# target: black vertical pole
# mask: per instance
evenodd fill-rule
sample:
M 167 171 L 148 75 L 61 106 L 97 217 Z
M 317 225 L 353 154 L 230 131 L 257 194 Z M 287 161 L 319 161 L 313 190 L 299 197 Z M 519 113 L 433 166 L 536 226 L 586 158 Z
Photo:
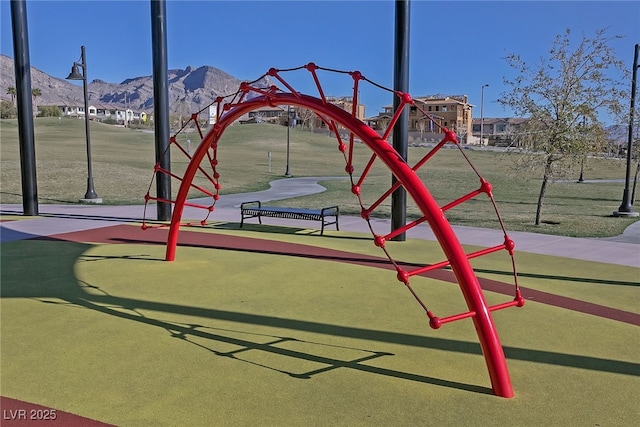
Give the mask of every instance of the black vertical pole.
M 17 104 L 17 111 L 19 134 L 23 212 L 26 216 L 38 215 L 38 204 L 36 170 L 34 130 L 31 81 L 27 22 L 25 1 L 11 0 L 12 30 L 13 34 L 14 63 L 16 84 Z
M 95 201 L 100 204 L 102 200 L 98 196 L 94 188 L 94 183 L 92 169 L 91 144 L 90 141 L 90 121 L 89 114 L 88 91 L 88 78 L 87 73 L 86 50 L 84 44 L 81 48 L 81 58 L 83 73 L 83 91 L 85 115 L 84 119 L 85 123 L 86 146 L 87 166 L 87 189 L 83 200 L 88 202 Z
M 395 33 L 394 56 L 394 90 L 404 93 L 408 93 L 409 79 L 409 37 L 410 13 L 409 0 L 395 0 Z M 393 147 L 406 162 L 408 155 L 408 125 L 409 111 L 405 107 L 393 130 Z M 391 226 L 392 232 L 406 225 L 406 191 L 404 187 L 400 187 L 392 194 L 391 209 Z M 402 232 L 391 240 L 406 241 L 406 233 Z M 400 99 L 395 95 L 393 104 L 395 112 L 399 108 Z M 392 183 L 396 183 L 396 178 L 392 176 Z
M 291 120 L 290 109 L 290 105 L 288 105 L 287 108 L 287 119 L 286 126 L 287 124 L 286 145 L 286 166 L 285 177 L 290 177 L 292 176 L 290 172 L 290 125 L 289 121 Z
M 636 44 L 635 46 L 633 67 L 632 74 L 632 79 L 631 98 L 629 118 L 627 155 L 625 187 L 623 191 L 623 199 L 618 211 L 613 213 L 614 216 L 638 216 L 638 213 L 633 211 L 632 202 L 630 194 L 630 189 L 632 154 L 633 130 L 635 104 L 636 82 L 638 63 L 638 57 L 640 49 L 640 45 Z
M 166 24 L 166 7 L 165 0 L 151 0 L 151 19 L 153 63 L 154 109 L 156 163 L 163 169 L 170 171 L 169 132 L 168 71 Z M 157 171 L 156 178 L 156 189 L 158 198 L 171 200 L 171 186 L 170 177 L 166 174 Z M 168 221 L 171 217 L 171 203 L 157 202 L 157 219 L 161 221 Z

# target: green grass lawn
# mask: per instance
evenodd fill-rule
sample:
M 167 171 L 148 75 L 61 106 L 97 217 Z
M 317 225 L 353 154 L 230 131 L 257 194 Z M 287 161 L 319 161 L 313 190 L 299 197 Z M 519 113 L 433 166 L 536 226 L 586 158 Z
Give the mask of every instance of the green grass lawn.
M 543 225 L 533 225 L 540 182 L 539 176 L 518 172 L 513 168 L 519 153 L 503 153 L 481 150 L 464 150 L 480 174 L 492 183 L 494 194 L 507 229 L 582 237 L 604 237 L 620 234 L 634 219 L 616 218 L 611 215 L 620 205 L 624 185 L 620 182 L 578 183 L 574 181 L 556 182 L 548 189 L 543 210 Z M 91 123 L 92 166 L 96 191 L 106 204 L 141 204 L 151 182 L 155 160 L 154 134 L 97 123 Z M 270 180 L 282 178 L 286 169 L 286 127 L 254 124 L 230 126 L 221 137 L 218 151 L 221 193 L 226 194 L 266 189 Z M 75 119 L 37 118 L 35 123 L 38 193 L 40 203 L 76 203 L 85 193 L 87 172 L 84 121 Z M 299 130 L 290 130 L 290 171 L 295 176 L 346 176 L 344 169 L 345 163 L 334 138 Z M 465 163 L 458 150 L 442 149 L 418 172 L 438 202 L 445 204 L 477 188 L 479 184 L 477 177 Z M 1 198 L 3 203 L 22 203 L 17 120 L 1 120 L 0 124 Z M 347 181 L 325 181 L 326 193 L 277 202 L 284 206 L 321 206 L 338 204 L 344 214 L 358 214 L 360 209 Z M 448 219 L 454 224 L 494 228 L 499 226 L 487 197 L 482 196 L 447 211 Z M 623 159 L 588 159 L 585 170 L 585 179 L 623 179 L 625 174 Z M 363 186 L 364 203 L 371 203 L 389 188 L 391 180 L 389 170 L 377 160 Z M 359 174 L 372 154 L 364 144 L 357 144 L 354 151 L 355 175 Z M 176 150 L 172 150 L 172 171 L 178 175 L 182 174 L 189 161 Z M 410 147 L 408 163 L 413 164 L 425 155 L 427 148 Z M 196 131 L 177 136 L 183 145 L 188 138 L 194 151 L 200 139 Z M 376 215 L 389 216 L 391 202 L 389 198 L 375 211 Z M 407 213 L 411 219 L 421 215 L 410 200 Z M 171 191 L 177 192 L 180 183 L 174 180 Z M 207 185 L 203 179 L 197 179 L 196 184 Z

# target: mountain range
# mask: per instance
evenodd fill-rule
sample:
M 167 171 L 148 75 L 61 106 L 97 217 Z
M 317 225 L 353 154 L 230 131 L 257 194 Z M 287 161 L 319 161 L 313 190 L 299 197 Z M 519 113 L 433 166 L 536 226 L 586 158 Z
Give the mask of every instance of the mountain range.
M 185 70 L 177 69 L 168 70 L 169 105 L 170 113 L 187 114 L 198 111 L 212 103 L 216 97 L 234 94 L 242 81 L 217 68 L 210 66 L 202 66 L 195 68 L 188 66 Z M 109 83 L 98 79 L 88 82 L 87 88 L 89 103 L 129 108 L 135 111 L 153 112 L 153 76 L 144 76 L 127 79 L 120 83 Z M 31 89 L 40 89 L 41 95 L 37 97 L 37 105 L 61 105 L 80 106 L 83 102 L 83 91 L 81 85 L 74 84 L 62 78 L 53 77 L 32 66 L 31 71 Z M 8 87 L 16 87 L 14 63 L 13 59 L 5 55 L 0 55 L 0 98 L 7 100 L 12 99 L 7 93 Z M 272 84 L 268 76 L 256 84 L 261 86 Z

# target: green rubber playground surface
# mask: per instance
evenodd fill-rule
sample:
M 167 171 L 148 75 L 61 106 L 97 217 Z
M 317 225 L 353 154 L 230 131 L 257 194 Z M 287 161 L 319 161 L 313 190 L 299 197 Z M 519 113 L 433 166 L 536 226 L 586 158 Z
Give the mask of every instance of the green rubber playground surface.
M 493 312 L 509 366 L 515 397 L 509 400 L 494 396 L 472 321 L 466 318 L 433 331 L 422 309 L 392 271 L 375 260 L 364 266 L 361 260 L 384 256 L 366 235 L 329 231 L 324 238 L 302 229 L 260 226 L 238 229 L 236 224 L 215 224 L 210 229 L 182 229 L 175 262 L 164 262 L 166 230 L 142 230 L 131 224 L 90 231 L 1 244 L 1 395 L 119 426 L 412 426 L 421 425 L 444 426 L 635 426 L 640 418 L 640 269 L 517 252 L 516 261 L 526 306 Z M 431 311 L 442 317 L 467 310 L 457 285 L 444 277 L 415 277 L 410 281 Z M 510 262 L 502 253 L 474 259 L 479 278 L 511 290 Z M 411 263 L 443 258 L 435 242 L 412 240 L 388 243 L 399 259 Z M 486 296 L 491 304 L 509 301 L 513 296 L 486 290 Z

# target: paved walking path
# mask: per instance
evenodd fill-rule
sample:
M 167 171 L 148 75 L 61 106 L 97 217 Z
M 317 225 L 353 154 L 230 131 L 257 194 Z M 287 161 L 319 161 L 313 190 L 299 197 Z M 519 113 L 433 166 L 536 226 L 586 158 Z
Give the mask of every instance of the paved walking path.
M 5 242 L 39 236 L 44 236 L 110 226 L 121 223 L 141 221 L 144 216 L 144 206 L 72 205 L 45 205 L 39 205 L 39 217 L 23 221 L 7 221 L 0 223 L 0 241 Z M 603 239 L 589 238 L 576 238 L 521 232 L 509 232 L 510 237 L 515 241 L 517 251 L 557 256 L 636 267 L 640 267 L 640 220 L 627 228 L 622 235 Z M 240 222 L 239 206 L 242 202 L 256 200 L 264 202 L 318 193 L 326 190 L 317 182 L 329 179 L 348 179 L 333 177 L 308 177 L 283 179 L 271 182 L 271 189 L 262 191 L 221 196 L 210 219 L 217 221 Z M 453 226 L 461 243 L 482 246 L 492 246 L 503 241 L 502 231 L 473 227 Z M 369 233 L 368 224 L 357 216 L 340 216 L 340 230 Z M 412 228 L 406 235 L 410 238 L 435 239 L 429 228 L 425 226 Z M 0 214 L 22 214 L 22 206 L 14 204 L 0 204 Z M 311 228 L 308 221 L 297 222 L 288 220 L 269 219 L 269 224 L 299 225 L 305 228 Z M 375 219 L 371 221 L 375 230 L 390 230 L 390 221 L 383 219 Z M 193 208 L 186 208 L 183 218 L 203 218 L 203 211 Z M 149 205 L 146 217 L 152 219 L 156 217 L 155 205 Z

